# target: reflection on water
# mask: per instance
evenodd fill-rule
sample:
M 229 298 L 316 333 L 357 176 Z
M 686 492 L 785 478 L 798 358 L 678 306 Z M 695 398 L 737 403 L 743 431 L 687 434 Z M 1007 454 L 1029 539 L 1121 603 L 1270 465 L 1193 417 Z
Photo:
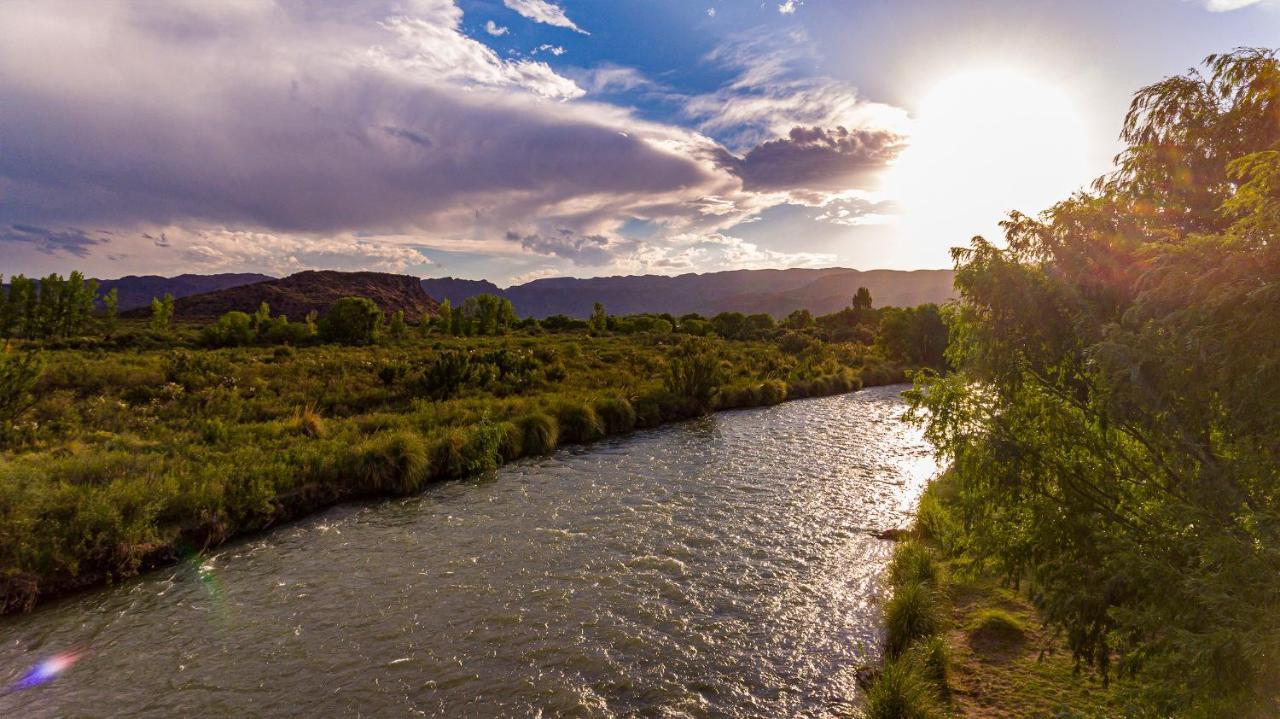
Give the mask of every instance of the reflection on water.
M 0 716 L 582 716 L 835 716 L 857 701 L 853 668 L 876 638 L 877 578 L 891 547 L 869 533 L 902 524 L 935 466 L 919 433 L 900 422 L 899 388 L 879 388 L 848 395 L 725 414 L 507 466 L 486 479 L 442 485 L 412 499 L 339 508 L 124 585 L 72 599 L 0 624 Z M 80 650 L 76 664 L 65 663 L 45 681 L 17 687 L 39 662 Z

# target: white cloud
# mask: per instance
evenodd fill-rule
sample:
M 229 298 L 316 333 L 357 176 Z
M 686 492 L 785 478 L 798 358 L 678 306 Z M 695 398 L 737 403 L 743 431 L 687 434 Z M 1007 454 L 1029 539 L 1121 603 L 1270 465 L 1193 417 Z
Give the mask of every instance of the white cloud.
M 1261 4 L 1268 0 L 1207 0 L 1204 7 L 1213 12 L 1227 12 Z
M 223 4 L 192 0 L 129 4 L 44 0 L 0 2 L 0 207 L 0 227 L 17 227 L 1 251 L 7 261 L 34 267 L 69 261 L 97 273 L 252 270 L 281 274 L 304 268 L 409 269 L 426 263 L 417 247 L 522 256 L 537 254 L 619 271 L 830 262 L 826 256 L 771 252 L 722 233 L 781 201 L 822 205 L 832 191 L 778 191 L 754 165 L 745 139 L 740 158 L 700 131 L 640 119 L 627 109 L 584 99 L 585 91 L 637 90 L 672 95 L 631 68 L 603 65 L 571 78 L 536 60 L 504 58 L 462 31 L 463 12 L 450 0 L 374 0 L 301 8 L 283 0 Z M 738 77 L 722 92 L 689 101 L 688 114 L 707 131 L 737 138 L 730 116 L 764 141 L 783 137 L 793 144 L 852 149 L 849 139 L 833 138 L 827 119 L 853 117 L 866 109 L 851 88 L 828 80 L 792 80 L 786 60 L 766 52 L 752 63 L 741 48 L 725 50 L 714 59 L 738 67 Z M 627 221 L 649 222 L 655 232 L 641 241 L 621 235 Z M 800 142 L 787 134 L 804 119 L 828 131 Z M 836 116 L 817 111 L 824 92 L 845 100 Z M 743 188 L 748 174 L 764 189 Z M 779 154 L 776 144 L 754 158 Z
M 533 50 L 531 54 L 537 54 L 540 52 L 546 52 L 558 57 L 566 53 L 565 47 L 548 44 L 543 44 Z
M 560 6 L 547 0 L 503 0 L 505 6 L 526 18 L 537 22 L 573 30 L 583 34 L 589 34 L 574 23 Z
M 799 6 L 803 4 L 803 0 L 785 0 L 785 2 L 780 3 L 778 6 L 778 12 L 781 14 L 794 14 Z
M 492 20 L 488 20 L 485 25 L 485 29 L 488 34 L 492 36 L 499 37 L 508 34 L 509 28 L 503 26 L 499 26 Z

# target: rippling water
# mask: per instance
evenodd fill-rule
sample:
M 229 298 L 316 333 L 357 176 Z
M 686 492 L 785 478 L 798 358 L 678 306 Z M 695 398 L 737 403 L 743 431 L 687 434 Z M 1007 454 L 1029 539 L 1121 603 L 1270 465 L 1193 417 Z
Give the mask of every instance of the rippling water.
M 869 532 L 902 525 L 935 466 L 919 433 L 901 423 L 900 388 L 876 388 L 848 395 L 723 414 L 507 466 L 490 477 L 440 486 L 412 499 L 343 507 L 223 549 L 200 560 L 0 622 L 0 687 L 12 687 L 35 662 L 63 652 L 82 651 L 79 659 L 45 684 L 0 694 L 1 716 L 543 716 L 768 717 L 836 715 L 857 701 L 853 668 L 875 645 L 877 581 L 891 546 Z

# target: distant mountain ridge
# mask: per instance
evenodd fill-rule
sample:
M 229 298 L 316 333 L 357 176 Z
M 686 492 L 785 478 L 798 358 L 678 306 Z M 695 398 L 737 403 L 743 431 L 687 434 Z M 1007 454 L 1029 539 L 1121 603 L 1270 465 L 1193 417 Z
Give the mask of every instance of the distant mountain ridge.
M 952 270 L 918 270 L 914 271 L 792 268 L 772 270 L 740 270 L 673 276 L 646 275 L 591 278 L 549 278 L 501 289 L 489 281 L 448 278 L 426 278 L 421 283 L 428 294 L 440 300 L 449 299 L 455 306 L 471 296 L 487 293 L 509 298 L 520 315 L 541 318 L 556 314 L 587 318 L 595 302 L 602 302 L 610 313 L 622 314 L 670 312 L 675 315 L 696 312 L 709 316 L 723 311 L 760 312 L 780 317 L 798 309 L 807 309 L 816 314 L 828 314 L 847 306 L 859 286 L 870 289 L 876 306 L 913 306 L 926 303 L 942 303 L 955 298 Z
M 439 304 L 424 291 L 418 278 L 405 275 L 371 272 L 304 271 L 279 279 L 271 279 L 175 299 L 175 317 L 179 319 L 212 319 L 231 311 L 253 312 L 265 301 L 274 315 L 284 314 L 293 320 L 301 320 L 312 311 L 322 315 L 339 299 L 350 296 L 368 297 L 387 314 L 404 310 L 406 321 L 415 322 L 435 314 Z M 133 316 L 143 316 L 150 310 L 141 306 L 125 314 Z
M 179 298 L 274 279 L 268 275 L 253 273 L 226 273 L 209 275 L 184 274 L 173 277 L 150 275 L 143 276 L 131 275 L 109 280 L 98 280 L 100 293 L 104 294 L 113 289 L 117 290 L 119 310 L 124 311 L 149 305 L 152 299 L 161 297 L 167 293 Z

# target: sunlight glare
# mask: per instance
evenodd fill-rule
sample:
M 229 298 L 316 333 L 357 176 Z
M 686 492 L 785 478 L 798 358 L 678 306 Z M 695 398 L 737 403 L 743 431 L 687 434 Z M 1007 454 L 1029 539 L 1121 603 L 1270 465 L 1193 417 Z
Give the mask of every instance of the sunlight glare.
M 1086 129 L 1075 102 L 1063 87 L 1006 68 L 964 71 L 945 78 L 923 97 L 910 145 L 887 175 L 885 192 L 901 204 L 902 251 L 945 256 L 945 248 L 966 244 L 975 233 L 1000 241 L 998 222 L 1015 209 L 1031 214 L 1044 210 L 1089 181 Z

